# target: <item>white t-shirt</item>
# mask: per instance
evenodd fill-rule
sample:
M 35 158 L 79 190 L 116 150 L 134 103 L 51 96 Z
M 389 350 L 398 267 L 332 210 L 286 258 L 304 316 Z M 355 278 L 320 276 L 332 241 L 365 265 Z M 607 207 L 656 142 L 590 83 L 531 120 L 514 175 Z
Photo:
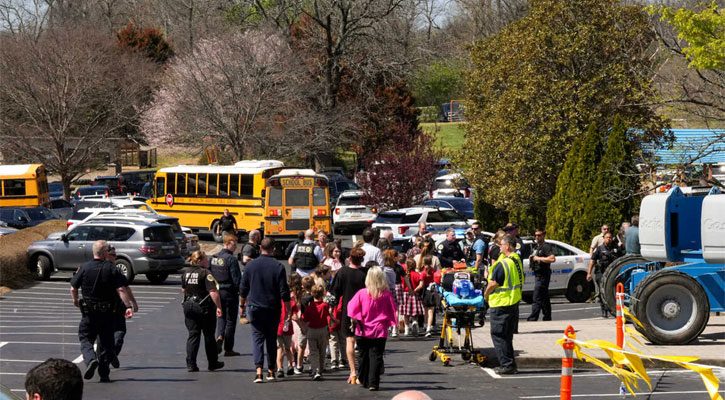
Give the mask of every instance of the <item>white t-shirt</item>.
M 362 249 L 365 253 L 364 259 L 361 267 L 365 267 L 369 261 L 376 261 L 381 268 L 383 264 L 382 256 L 382 252 L 376 247 L 369 243 L 363 243 Z

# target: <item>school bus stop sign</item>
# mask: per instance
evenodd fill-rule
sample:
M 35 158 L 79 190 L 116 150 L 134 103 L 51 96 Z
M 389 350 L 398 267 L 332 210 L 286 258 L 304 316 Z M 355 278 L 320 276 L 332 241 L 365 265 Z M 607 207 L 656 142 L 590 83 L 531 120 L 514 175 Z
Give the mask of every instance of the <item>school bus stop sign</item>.
M 172 194 L 167 194 L 165 198 L 165 200 L 166 204 L 170 207 L 172 207 L 174 202 L 174 199 Z

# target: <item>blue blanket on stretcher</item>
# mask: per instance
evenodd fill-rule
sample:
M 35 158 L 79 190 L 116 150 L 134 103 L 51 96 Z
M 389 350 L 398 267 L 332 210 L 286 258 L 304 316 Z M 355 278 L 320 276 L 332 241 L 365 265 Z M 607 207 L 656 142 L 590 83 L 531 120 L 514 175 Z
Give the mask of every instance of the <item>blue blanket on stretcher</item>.
M 484 304 L 484 296 L 480 295 L 473 298 L 467 298 L 463 299 L 451 292 L 443 291 L 442 294 L 445 301 L 448 305 L 453 306 L 474 306 L 478 309 L 482 308 Z

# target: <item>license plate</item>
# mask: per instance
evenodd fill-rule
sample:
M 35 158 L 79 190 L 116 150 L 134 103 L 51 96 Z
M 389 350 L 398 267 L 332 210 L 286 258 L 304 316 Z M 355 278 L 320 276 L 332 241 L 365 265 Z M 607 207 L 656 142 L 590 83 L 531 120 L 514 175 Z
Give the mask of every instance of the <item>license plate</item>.
M 312 212 L 308 209 L 292 209 L 291 212 L 291 218 L 294 219 L 309 219 Z
M 353 219 L 358 219 L 362 217 L 362 215 L 360 214 L 349 214 L 347 215 L 346 216 Z

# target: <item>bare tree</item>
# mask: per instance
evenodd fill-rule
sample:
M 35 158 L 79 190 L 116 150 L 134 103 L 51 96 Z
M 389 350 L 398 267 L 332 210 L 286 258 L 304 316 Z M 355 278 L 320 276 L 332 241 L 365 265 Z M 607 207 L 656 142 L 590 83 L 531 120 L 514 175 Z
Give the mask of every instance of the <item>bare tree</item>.
M 49 15 L 49 10 L 52 0 L 0 0 L 0 29 L 4 30 L 12 34 L 25 34 L 37 39 L 44 27 L 46 26 Z
M 454 10 L 454 17 L 449 20 L 448 29 L 453 37 L 466 44 L 472 44 L 477 40 L 499 32 L 503 27 L 527 14 L 529 9 L 528 0 L 454 0 L 455 4 Z
M 139 56 L 114 50 L 112 41 L 104 33 L 89 27 L 64 28 L 58 27 L 46 31 L 37 39 L 24 34 L 2 38 L 0 45 L 0 74 L 4 77 L 0 81 L 0 148 L 6 160 L 44 163 L 49 171 L 60 175 L 64 186 L 64 196 L 68 197 L 72 180 L 99 162 L 99 153 L 111 153 L 118 144 L 119 131 L 135 120 L 156 67 Z

